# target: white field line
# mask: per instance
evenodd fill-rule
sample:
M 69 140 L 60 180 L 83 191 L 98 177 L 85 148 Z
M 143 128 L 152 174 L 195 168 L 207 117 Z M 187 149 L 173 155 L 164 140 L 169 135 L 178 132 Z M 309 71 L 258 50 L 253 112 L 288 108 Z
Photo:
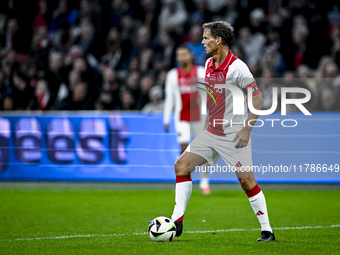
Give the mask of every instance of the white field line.
M 98 234 L 88 235 L 75 235 L 67 236 L 45 237 L 24 238 L 12 239 L 0 239 L 0 241 L 23 241 L 44 240 L 54 240 L 61 239 L 78 238 L 99 237 L 112 237 L 119 236 L 140 235 L 147 235 L 147 231 L 142 233 L 134 233 L 114 234 L 110 234 L 102 235 Z M 251 229 L 223 229 L 213 230 L 191 231 L 185 231 L 185 233 L 195 234 L 198 233 L 211 233 L 228 232 L 249 231 L 258 231 L 261 229 L 259 228 L 255 228 Z M 275 230 L 294 230 L 313 229 L 334 228 L 340 228 L 340 225 L 331 225 L 329 226 L 310 226 L 290 227 L 286 227 L 272 228 Z

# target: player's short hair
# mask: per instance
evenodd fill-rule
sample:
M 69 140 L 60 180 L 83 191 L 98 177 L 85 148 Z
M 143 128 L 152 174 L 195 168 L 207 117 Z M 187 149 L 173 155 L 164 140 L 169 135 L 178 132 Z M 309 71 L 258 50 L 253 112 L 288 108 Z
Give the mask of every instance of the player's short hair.
M 230 24 L 230 23 L 223 21 L 213 21 L 215 22 L 204 23 L 202 27 L 204 29 L 210 29 L 210 32 L 211 34 L 214 38 L 221 37 L 222 39 L 223 44 L 226 45 L 230 46 L 234 38 L 234 29 Z

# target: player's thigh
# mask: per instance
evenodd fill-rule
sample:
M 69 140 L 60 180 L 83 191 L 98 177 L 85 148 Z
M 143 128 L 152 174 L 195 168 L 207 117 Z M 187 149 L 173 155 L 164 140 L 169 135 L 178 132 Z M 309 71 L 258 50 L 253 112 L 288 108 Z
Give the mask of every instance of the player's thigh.
M 196 167 L 200 166 L 206 162 L 206 159 L 199 155 L 186 151 L 179 157 L 180 158 L 176 161 L 175 166 L 176 175 L 189 175 L 192 171 L 196 169 Z
M 215 140 L 214 136 L 211 134 L 206 130 L 205 130 L 199 134 L 189 145 L 186 150 L 186 152 L 189 152 L 198 155 L 202 157 L 207 161 L 208 165 L 214 165 L 217 160 L 218 160 L 219 156 L 217 152 L 214 148 Z
M 242 179 L 243 175 L 246 178 L 253 178 L 252 167 L 251 139 L 247 146 L 242 148 L 235 148 L 235 142 L 233 142 L 234 134 L 232 134 L 225 137 L 218 137 L 215 144 L 215 148 L 224 161 L 226 165 L 230 170 L 234 172 L 238 172 L 240 176 L 237 177 Z

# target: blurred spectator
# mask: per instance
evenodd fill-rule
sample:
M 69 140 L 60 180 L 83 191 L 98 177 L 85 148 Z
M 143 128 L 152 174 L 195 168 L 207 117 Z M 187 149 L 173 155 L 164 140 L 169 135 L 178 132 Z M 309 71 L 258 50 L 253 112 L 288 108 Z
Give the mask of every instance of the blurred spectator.
M 17 69 L 17 70 L 14 71 L 12 83 L 13 83 L 13 94 L 12 92 L 11 97 L 13 100 L 13 109 L 16 110 L 26 110 L 33 96 L 33 90 L 29 85 L 29 81 L 27 77 L 24 73 Z
M 6 43 L 6 48 L 15 50 L 17 53 L 26 54 L 29 52 L 29 46 L 30 46 L 26 39 L 26 37 L 23 32 L 19 28 L 17 20 L 13 18 L 12 18 L 10 19 L 9 19 L 7 24 Z
M 37 67 L 35 61 L 30 59 L 30 60 L 27 61 L 23 69 L 24 71 L 24 72 L 29 79 L 30 80 L 29 83 L 30 87 L 35 88 L 37 83 L 39 79 L 37 72 Z
M 266 18 L 265 13 L 262 8 L 257 8 L 253 10 L 252 10 L 249 16 L 250 18 L 250 30 L 252 34 L 260 33 L 264 35 L 267 31 L 266 24 Z
M 339 95 L 336 92 L 331 86 L 325 86 L 321 89 L 320 93 L 320 97 L 318 102 L 317 109 L 319 111 L 328 111 L 326 112 L 340 111 L 339 107 L 340 106 L 336 104 L 337 99 Z
M 144 74 L 145 74 L 151 69 L 152 69 L 153 52 L 150 48 L 143 51 L 141 56 L 140 57 L 140 71 Z
M 150 103 L 148 103 L 143 107 L 142 112 L 145 113 L 162 113 L 164 109 L 164 101 L 162 100 L 163 96 L 163 89 L 159 86 L 155 86 L 151 88 L 149 92 L 149 97 Z
M 122 89 L 120 95 L 120 100 L 119 105 L 114 109 L 117 110 L 134 110 L 136 109 L 135 100 L 133 93 L 129 90 L 125 89 Z
M 202 24 L 206 22 L 210 22 L 212 17 L 211 13 L 207 8 L 207 0 L 194 0 L 194 4 L 196 9 L 195 11 L 191 13 L 190 19 L 190 23 L 192 26 L 197 25 L 202 26 Z
M 65 100 L 60 103 L 59 108 L 61 110 L 93 110 L 94 108 L 89 97 L 88 90 L 88 86 L 85 82 L 81 81 L 75 85 L 75 86 L 70 95 Z
M 260 59 L 263 61 L 262 64 L 263 67 L 269 67 L 269 68 L 274 70 L 280 75 L 282 74 L 285 69 L 285 64 L 282 56 L 281 53 L 276 50 L 269 48 L 265 51 L 264 56 L 264 58 Z
M 139 91 L 140 91 L 137 101 L 137 109 L 142 109 L 149 101 L 149 92 L 150 90 L 154 85 L 153 77 L 149 76 L 144 76 L 141 80 L 140 87 Z
M 29 58 L 33 61 L 35 61 L 37 69 L 40 70 L 45 70 L 48 65 L 50 54 L 51 49 L 52 47 L 50 41 L 48 27 L 46 26 L 38 26 L 34 31 L 32 40 L 31 51 L 29 55 Z
M 173 37 L 166 33 L 162 33 L 159 38 L 159 45 L 158 43 L 159 49 L 158 48 L 159 55 L 157 56 L 162 56 L 164 61 L 165 68 L 168 69 L 172 66 L 174 66 L 175 60 L 175 42 L 173 39 Z
M 162 7 L 158 22 L 158 30 L 160 35 L 164 31 L 168 33 L 173 32 L 174 32 L 178 35 L 181 35 L 183 31 L 183 26 L 186 21 L 188 17 L 188 14 L 182 1 L 183 0 L 163 0 L 164 5 Z
M 239 30 L 239 38 L 237 42 L 241 47 L 243 52 L 245 53 L 245 57 L 244 61 L 248 63 L 252 61 L 260 61 L 262 56 L 262 51 L 266 41 L 266 39 L 264 35 L 260 33 L 252 34 L 249 28 L 248 27 L 244 27 Z
M 129 90 L 129 93 L 133 93 L 132 94 L 134 98 L 134 103 L 135 103 L 139 95 L 139 91 L 140 73 L 137 71 L 132 71 L 128 76 L 126 80 L 126 89 Z
M 101 35 L 102 31 L 102 24 L 101 9 L 98 3 L 98 1 L 94 0 L 80 0 L 79 11 L 79 20 L 82 20 L 87 22 L 87 24 L 93 24 L 95 33 L 98 34 L 99 39 L 103 37 Z M 82 22 L 80 22 L 80 25 L 82 25 Z
M 216 13 L 220 11 L 218 10 L 221 10 L 225 4 L 225 1 L 215 0 L 206 0 L 206 4 L 209 11 L 213 13 Z
M 46 26 L 48 25 L 47 16 L 47 4 L 45 0 L 38 0 L 38 4 L 39 12 L 38 14 L 33 21 L 32 26 L 33 30 L 34 29 L 40 26 Z
M 333 62 L 333 58 L 330 56 L 324 56 L 320 59 L 319 64 L 317 70 L 316 76 L 317 80 L 318 81 L 323 78 L 326 78 L 326 67 L 329 63 Z
M 258 84 L 260 88 L 261 92 L 263 96 L 263 105 L 262 110 L 266 110 L 271 108 L 273 103 L 273 96 L 272 92 L 274 87 L 278 87 L 278 95 L 280 91 L 278 83 L 275 80 L 275 74 L 272 70 L 268 68 L 264 68 L 263 72 L 262 73 L 261 79 L 258 79 Z
M 141 1 L 145 16 L 144 22 L 144 26 L 150 30 L 151 32 L 151 38 L 154 38 L 156 35 L 158 31 L 158 19 L 160 11 L 161 5 L 160 6 L 160 1 L 156 0 L 143 0 Z
M 117 28 L 116 27 L 112 27 L 109 31 L 106 41 L 106 54 L 101 57 L 100 60 L 102 62 L 106 62 L 111 68 L 122 69 L 126 69 L 128 65 L 129 58 L 132 50 L 132 45 L 130 40 L 129 39 L 125 40 L 122 40 L 121 36 Z
M 56 31 L 62 26 L 71 26 L 75 25 L 79 12 L 77 9 L 69 10 L 67 0 L 59 0 L 58 2 L 57 9 L 54 10 L 52 14 L 52 20 L 50 26 L 50 28 L 53 35 L 55 31 Z
M 111 8 L 109 14 L 109 19 L 110 27 L 116 27 L 120 28 L 122 27 L 121 23 L 121 19 L 123 16 L 123 15 L 128 13 L 129 11 L 129 3 L 125 0 L 112 0 L 111 4 Z
M 304 62 L 304 54 L 306 50 L 306 40 L 309 33 L 309 31 L 307 27 L 305 26 L 297 26 L 292 29 L 292 35 L 293 41 L 295 45 L 296 49 L 294 55 L 294 61 L 293 65 L 295 69 L 296 68 Z
M 49 64 L 49 69 L 46 71 L 45 78 L 47 80 L 51 98 L 47 106 L 46 105 L 46 109 L 50 109 L 54 103 L 57 98 L 61 83 L 65 82 L 66 76 L 66 71 L 64 67 L 63 66 L 63 57 L 62 53 L 58 52 L 55 52 L 51 54 Z
M 108 91 L 103 91 L 101 92 L 100 92 L 99 96 L 94 105 L 95 110 L 111 110 L 118 106 L 118 95 L 114 100 L 112 95 L 113 94 Z
M 90 54 L 92 54 L 98 61 L 100 58 L 104 53 L 102 47 L 100 47 L 100 43 L 95 39 L 95 27 L 90 24 L 83 24 L 81 27 L 81 33 L 79 38 L 74 43 L 82 47 L 82 51 L 83 51 L 85 55 Z
M 237 0 L 230 0 L 226 1 L 226 11 L 224 16 L 223 19 L 224 20 L 231 24 L 234 28 L 237 21 L 240 16 L 240 14 L 236 8 L 238 3 Z
M 310 69 L 307 65 L 300 65 L 298 69 L 297 70 L 297 77 L 305 84 L 309 91 L 311 91 L 314 96 L 316 96 L 317 92 L 316 82 L 311 70 Z
M 207 58 L 203 44 L 201 44 L 203 32 L 202 27 L 198 25 L 196 25 L 192 27 L 189 32 L 190 37 L 190 41 L 188 42 L 187 43 L 188 48 L 190 49 L 194 56 L 196 65 L 203 65 L 205 64 L 206 56 Z
M 12 97 L 11 96 L 7 96 L 0 102 L 2 102 L 1 107 L 2 109 L 0 110 L 10 111 L 14 110 L 13 101 Z
M 28 109 L 33 110 L 45 110 L 48 103 L 50 99 L 50 93 L 48 89 L 47 81 L 45 80 L 39 80 L 35 88 L 34 96 L 32 98 L 28 106 Z
M 0 13 L 0 56 L 2 56 L 6 51 L 6 29 L 7 17 L 4 13 Z
M 81 75 L 79 71 L 80 70 L 73 69 L 69 72 L 68 79 L 68 86 L 67 86 L 69 91 L 72 91 L 77 83 L 81 81 L 82 79 L 81 80 Z

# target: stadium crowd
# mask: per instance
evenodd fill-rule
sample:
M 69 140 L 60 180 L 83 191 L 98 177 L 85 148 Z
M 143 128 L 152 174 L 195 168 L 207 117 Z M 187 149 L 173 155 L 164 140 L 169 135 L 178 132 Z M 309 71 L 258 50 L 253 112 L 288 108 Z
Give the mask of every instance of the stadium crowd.
M 19 1 L 9 0 L 0 2 L 0 110 L 141 110 L 145 112 L 162 111 L 162 101 L 164 97 L 164 85 L 167 72 L 176 65 L 175 50 L 178 45 L 185 44 L 190 48 L 198 65 L 205 65 L 206 56 L 202 42 L 202 23 L 218 20 L 226 20 L 234 26 L 236 36 L 231 49 L 236 56 L 246 62 L 257 81 L 264 96 L 264 109 L 271 107 L 272 86 L 297 86 L 306 88 L 312 92 L 312 99 L 308 105 L 310 111 L 340 111 L 340 5 L 338 1 L 296 0 L 267 0 L 261 1 L 239 0 L 99 0 L 35 0 Z M 298 97 L 298 94 L 290 94 L 289 97 Z

